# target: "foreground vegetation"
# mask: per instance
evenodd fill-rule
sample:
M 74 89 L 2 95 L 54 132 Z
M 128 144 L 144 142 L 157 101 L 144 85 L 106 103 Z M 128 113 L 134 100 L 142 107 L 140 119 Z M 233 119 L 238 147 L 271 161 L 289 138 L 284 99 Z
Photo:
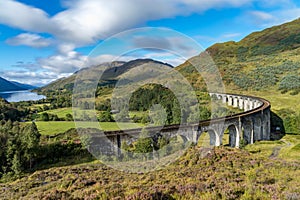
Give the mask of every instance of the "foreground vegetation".
M 300 194 L 299 190 L 300 186 L 298 179 L 300 175 L 300 166 L 299 157 L 290 156 L 295 151 L 299 151 L 300 140 L 300 136 L 286 135 L 281 141 L 267 142 L 258 142 L 247 147 L 248 151 L 223 147 L 218 147 L 213 149 L 207 148 L 202 148 L 198 146 L 192 147 L 178 160 L 174 163 L 160 170 L 143 174 L 130 174 L 112 169 L 98 162 L 89 163 L 64 167 L 59 167 L 38 171 L 13 182 L 0 185 L 1 192 L 0 199 L 17 199 L 22 197 L 24 199 L 200 199 L 300 199 Z M 277 155 L 273 156 L 273 151 L 278 147 L 282 148 Z M 284 142 L 290 142 L 289 146 Z

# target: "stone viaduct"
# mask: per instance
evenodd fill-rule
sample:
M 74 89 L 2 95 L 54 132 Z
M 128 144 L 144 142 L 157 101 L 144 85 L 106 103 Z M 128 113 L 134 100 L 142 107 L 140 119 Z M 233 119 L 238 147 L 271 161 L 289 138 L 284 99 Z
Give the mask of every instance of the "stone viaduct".
M 148 127 L 147 130 L 151 133 L 159 133 L 162 135 L 172 136 L 179 135 L 185 140 L 197 143 L 200 136 L 205 132 L 209 134 L 210 141 L 210 145 L 215 146 L 221 146 L 225 130 L 229 130 L 229 146 L 234 147 L 239 147 L 240 141 L 242 138 L 247 144 L 251 144 L 256 141 L 265 140 L 270 140 L 270 110 L 271 104 L 266 100 L 261 98 L 249 96 L 233 94 L 210 93 L 211 99 L 217 99 L 227 105 L 241 109 L 241 113 L 209 120 L 200 121 L 199 123 L 175 125 L 171 125 L 160 127 Z M 122 141 L 135 141 L 141 132 L 141 129 L 128 129 L 130 130 L 108 131 L 103 133 L 108 140 L 110 145 L 103 144 L 103 147 L 106 146 L 107 150 L 115 152 L 120 150 Z

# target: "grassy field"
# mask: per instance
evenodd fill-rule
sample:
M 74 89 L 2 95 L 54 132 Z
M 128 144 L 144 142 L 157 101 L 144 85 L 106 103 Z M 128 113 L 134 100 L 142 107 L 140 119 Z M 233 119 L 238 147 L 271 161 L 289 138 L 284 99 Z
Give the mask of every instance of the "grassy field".
M 50 110 L 45 111 L 43 111 L 48 113 L 50 114 L 54 114 L 58 116 L 60 118 L 65 118 L 66 116 L 66 114 L 73 114 L 72 112 L 72 108 L 70 107 L 68 108 L 62 108 Z M 40 113 L 38 114 L 40 114 L 44 113 L 42 112 Z
M 72 121 L 51 121 L 47 122 L 37 121 L 36 124 L 38 128 L 38 129 L 42 135 L 52 135 L 65 132 L 71 128 L 75 128 L 75 123 Z M 125 129 L 138 128 L 143 127 L 143 124 L 129 123 L 118 123 L 118 125 L 114 122 L 99 122 L 101 123 L 94 122 L 90 123 L 80 122 L 76 124 L 78 127 L 87 128 L 99 128 L 99 129 L 107 131 Z

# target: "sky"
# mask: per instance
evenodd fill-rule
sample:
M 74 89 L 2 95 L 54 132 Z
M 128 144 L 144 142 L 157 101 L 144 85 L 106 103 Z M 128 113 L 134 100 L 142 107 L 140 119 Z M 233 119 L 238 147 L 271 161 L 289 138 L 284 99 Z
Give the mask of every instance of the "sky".
M 68 76 L 81 68 L 109 61 L 119 56 L 112 51 L 104 52 L 95 59 L 91 60 L 89 56 L 97 46 L 112 36 L 121 32 L 142 27 L 164 27 L 181 33 L 194 40 L 205 49 L 215 43 L 230 41 L 238 41 L 254 31 L 259 31 L 271 26 L 291 21 L 300 17 L 300 4 L 298 0 L 109 0 L 53 0 L 49 1 L 33 0 L 0 0 L 0 76 L 9 80 L 40 86 L 44 85 L 59 78 Z M 144 51 L 143 57 L 156 59 L 168 62 L 175 66 L 183 61 L 174 58 L 165 52 L 155 51 Z M 174 37 L 165 35 L 164 42 L 153 37 L 146 39 L 147 42 L 159 43 L 161 47 L 175 42 Z M 146 43 L 140 38 L 146 38 L 146 34 L 135 38 L 135 44 Z M 125 58 L 129 60 L 142 55 L 132 53 Z M 196 55 L 201 52 L 191 51 L 189 56 Z M 111 44 L 111 48 L 118 48 L 118 45 Z

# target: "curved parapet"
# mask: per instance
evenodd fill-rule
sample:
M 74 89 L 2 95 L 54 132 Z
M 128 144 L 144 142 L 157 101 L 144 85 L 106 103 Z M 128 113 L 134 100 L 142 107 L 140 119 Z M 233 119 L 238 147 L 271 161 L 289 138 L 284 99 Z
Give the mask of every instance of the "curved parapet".
M 239 147 L 240 141 L 243 141 L 247 144 L 251 144 L 256 141 L 263 140 L 270 140 L 270 109 L 271 107 L 270 102 L 262 98 L 244 95 L 217 93 L 210 93 L 211 98 L 221 100 L 223 103 L 233 107 L 241 109 L 243 112 L 223 117 L 210 119 L 211 120 L 203 120 L 196 123 L 168 125 L 163 127 L 148 127 L 147 130 L 154 133 L 158 132 L 172 136 L 178 134 L 177 131 L 181 126 L 182 130 L 181 135 L 184 135 L 187 140 L 197 143 L 198 139 L 203 132 L 209 132 L 211 137 L 210 144 L 214 146 L 218 146 L 222 144 L 222 140 L 225 130 L 229 130 L 229 146 L 234 147 Z M 132 129 L 124 131 L 105 131 L 105 136 L 112 138 L 113 143 L 120 145 L 122 139 L 127 140 L 131 136 L 138 135 L 141 131 L 140 127 L 139 129 Z

